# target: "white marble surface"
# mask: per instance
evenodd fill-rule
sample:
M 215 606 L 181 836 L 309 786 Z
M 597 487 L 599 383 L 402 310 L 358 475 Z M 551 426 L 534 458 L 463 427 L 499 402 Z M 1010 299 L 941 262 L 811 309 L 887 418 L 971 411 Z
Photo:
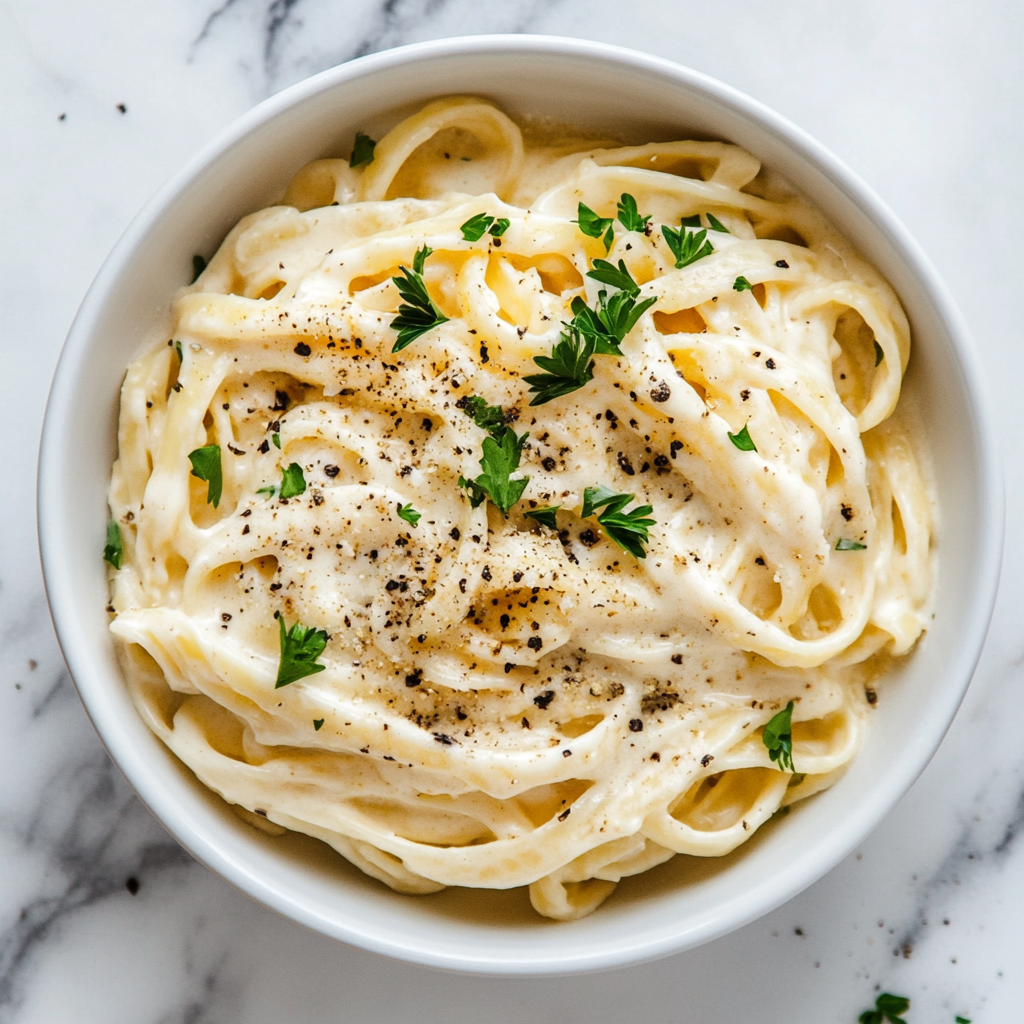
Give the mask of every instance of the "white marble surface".
M 1018 625 L 1024 590 L 1022 420 L 1018 390 L 1024 367 L 1017 306 L 1024 282 L 1019 171 L 1024 155 L 1024 9 L 1017 0 L 590 0 L 219 0 L 7 0 L 0 4 L 0 212 L 0 338 L 7 363 L 0 622 L 0 1021 L 195 1024 L 354 1021 L 395 1022 L 698 1022 L 705 1024 L 852 1024 L 881 987 L 913 998 L 908 1024 L 952 1024 L 956 1013 L 986 1024 L 1011 1024 L 1024 1018 L 1024 709 L 1024 632 Z M 390 962 L 306 932 L 247 900 L 179 850 L 133 796 L 100 747 L 65 672 L 47 615 L 37 558 L 33 504 L 36 448 L 49 379 L 75 309 L 107 251 L 146 198 L 199 146 L 256 101 L 311 72 L 383 47 L 452 33 L 543 31 L 616 42 L 678 60 L 744 89 L 807 128 L 860 172 L 905 220 L 946 276 L 974 331 L 990 381 L 1005 454 L 1009 525 L 1001 596 L 981 666 L 951 733 L 919 783 L 860 850 L 808 891 L 768 917 L 718 942 L 653 965 L 575 979 L 505 981 L 447 975 Z

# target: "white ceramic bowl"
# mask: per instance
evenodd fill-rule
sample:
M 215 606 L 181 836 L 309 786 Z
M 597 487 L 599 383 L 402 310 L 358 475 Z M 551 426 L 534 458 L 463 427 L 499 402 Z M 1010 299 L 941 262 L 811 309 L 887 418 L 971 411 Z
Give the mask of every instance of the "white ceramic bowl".
M 983 643 L 997 583 L 1002 534 L 1002 496 L 991 426 L 974 356 L 958 313 L 925 256 L 879 199 L 832 155 L 786 120 L 733 89 L 670 62 L 614 47 L 560 38 L 492 35 L 419 44 L 355 60 L 302 82 L 258 106 L 221 134 L 151 201 L 120 240 L 97 277 L 69 334 L 52 387 L 42 442 L 39 483 L 39 528 L 47 590 L 61 645 L 84 704 L 109 752 L 147 806 L 194 856 L 263 904 L 324 934 L 401 959 L 467 971 L 512 974 L 560 973 L 627 964 L 692 947 L 743 925 L 789 899 L 834 866 L 889 812 L 927 764 L 958 709 Z M 107 514 L 105 493 L 115 449 L 119 386 L 133 351 L 190 273 L 192 253 L 211 254 L 239 217 L 276 201 L 294 171 L 313 158 L 345 152 L 356 128 L 376 134 L 433 96 L 471 92 L 493 98 L 506 108 L 622 133 L 636 141 L 707 136 L 739 143 L 783 174 L 861 249 L 896 288 L 913 326 L 914 350 L 905 386 L 919 400 L 935 465 L 940 517 L 938 597 L 934 624 L 917 650 L 888 682 L 864 747 L 845 778 L 723 861 L 681 857 L 625 883 L 596 914 L 578 922 L 555 924 L 533 915 L 521 894 L 454 890 L 427 897 L 402 896 L 363 876 L 321 845 L 299 836 L 272 840 L 246 825 L 191 775 L 142 724 L 123 685 L 106 623 L 107 582 L 101 555 Z

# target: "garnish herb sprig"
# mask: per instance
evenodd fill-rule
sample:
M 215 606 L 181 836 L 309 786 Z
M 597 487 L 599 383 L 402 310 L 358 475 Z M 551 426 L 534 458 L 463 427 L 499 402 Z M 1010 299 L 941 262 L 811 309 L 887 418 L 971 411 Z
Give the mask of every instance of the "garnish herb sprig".
M 602 485 L 585 489 L 581 518 L 588 518 L 596 513 L 598 522 L 612 541 L 638 559 L 646 558 L 645 543 L 649 542 L 648 528 L 656 524 L 656 520 L 649 517 L 654 508 L 649 505 L 641 505 L 625 513 L 624 508 L 636 497 L 631 494 L 620 494 Z
M 112 519 L 107 524 L 106 542 L 103 552 L 103 558 L 115 569 L 120 569 L 123 561 L 123 548 L 121 532 L 117 522 Z
M 772 761 L 778 763 L 781 769 L 785 771 L 794 772 L 794 768 L 792 752 L 792 715 L 794 707 L 794 701 L 789 701 L 786 707 L 770 719 L 763 729 L 762 740 Z
M 192 466 L 191 475 L 208 483 L 207 502 L 217 508 L 222 495 L 223 479 L 222 473 L 221 450 L 218 444 L 210 444 L 194 450 L 188 456 Z
M 602 239 L 607 253 L 611 249 L 614 239 L 614 220 L 618 219 L 625 230 L 646 233 L 650 216 L 644 216 L 639 213 L 636 199 L 628 193 L 623 193 L 617 204 L 617 218 L 602 218 L 594 211 L 581 201 L 578 205 L 577 222 L 581 232 L 590 237 Z
M 324 650 L 329 638 L 324 630 L 313 627 L 304 627 L 297 621 L 286 631 L 284 616 L 278 616 L 281 657 L 274 689 L 280 688 L 303 678 L 323 671 L 327 666 L 315 662 Z
M 423 515 L 415 510 L 411 502 L 403 505 L 399 502 L 397 512 L 399 518 L 410 524 L 414 528 L 417 526 L 418 522 Z
M 562 332 L 560 339 L 554 346 L 550 356 L 534 356 L 533 361 L 545 372 L 523 376 L 524 381 L 530 386 L 531 406 L 541 405 L 574 392 L 585 386 L 593 378 L 596 338 L 592 335 L 582 336 L 579 329 L 572 325 L 567 325 L 568 329 Z
M 398 313 L 390 326 L 399 332 L 391 353 L 399 352 L 428 331 L 449 320 L 440 311 L 431 299 L 422 276 L 426 258 L 432 253 L 432 249 L 425 245 L 415 253 L 412 271 L 400 265 L 401 277 L 396 276 L 392 278 L 404 302 L 399 306 Z
M 658 300 L 656 295 L 638 302 L 639 288 L 622 259 L 617 266 L 597 258 L 587 276 L 618 289 L 610 298 L 603 288 L 599 293 L 596 308 L 591 308 L 579 295 L 572 300 L 571 309 L 574 315 L 549 356 L 536 356 L 533 361 L 546 372 L 523 377 L 530 386 L 531 406 L 541 405 L 580 389 L 593 378 L 594 354 L 623 356 L 620 344 L 645 311 Z
M 727 432 L 728 437 L 736 448 L 742 451 L 757 451 L 756 446 L 748 431 L 748 426 L 746 423 L 741 430 L 735 434 Z
M 753 285 L 744 276 L 740 276 L 735 279 L 733 286 L 733 289 L 738 292 L 741 292 L 745 290 L 753 290 Z
M 623 193 L 617 205 L 617 218 L 627 231 L 645 232 L 651 216 L 640 216 L 636 200 L 631 194 Z
M 464 413 L 471 418 L 477 426 L 491 434 L 495 439 L 499 440 L 508 428 L 508 423 L 515 418 L 515 414 L 507 415 L 502 407 L 489 405 L 486 400 L 479 396 L 473 395 L 459 400 L 456 404 L 456 408 L 461 408 Z
M 461 225 L 460 229 L 463 235 L 464 240 L 472 242 L 478 241 L 486 232 L 495 238 L 500 238 L 510 226 L 510 220 L 506 218 L 496 218 L 486 213 L 481 213 L 471 218 Z
M 910 1009 L 910 998 L 894 995 L 890 993 L 882 993 L 875 999 L 875 1009 L 864 1011 L 858 1019 L 859 1024 L 882 1024 L 886 1022 L 890 1024 L 907 1024 L 901 1015 Z
M 676 259 L 675 265 L 676 269 L 681 269 L 713 253 L 714 249 L 707 237 L 707 230 L 691 231 L 687 230 L 687 223 L 684 218 L 679 229 L 674 229 L 666 225 L 662 225 L 662 232 L 669 247 Z
M 529 476 L 512 480 L 511 475 L 519 469 L 522 451 L 529 434 L 518 436 L 513 428 L 504 428 L 498 440 L 493 436 L 485 438 L 482 445 L 483 453 L 480 462 L 483 472 L 472 481 L 464 477 L 459 477 L 459 485 L 468 491 L 472 508 L 477 508 L 487 497 L 508 518 L 510 510 L 520 499 L 529 481 Z
M 376 141 L 361 132 L 356 132 L 350 160 L 350 167 L 355 168 L 360 166 L 367 165 L 373 161 Z
M 557 511 L 562 507 L 560 505 L 542 507 L 525 511 L 523 516 L 534 520 L 553 530 L 557 530 Z
M 256 494 L 265 494 L 271 497 L 276 495 L 283 499 L 289 499 L 303 494 L 307 488 L 302 467 L 298 463 L 292 462 L 286 467 L 282 467 L 282 480 L 280 485 L 269 485 L 258 489 Z
M 835 550 L 840 551 L 851 551 L 866 550 L 866 545 L 856 541 L 844 538 L 840 538 L 835 545 Z
M 577 223 L 582 233 L 590 237 L 602 239 L 605 245 L 606 253 L 610 251 L 614 240 L 614 218 L 601 218 L 584 203 L 580 202 L 578 206 L 578 214 Z

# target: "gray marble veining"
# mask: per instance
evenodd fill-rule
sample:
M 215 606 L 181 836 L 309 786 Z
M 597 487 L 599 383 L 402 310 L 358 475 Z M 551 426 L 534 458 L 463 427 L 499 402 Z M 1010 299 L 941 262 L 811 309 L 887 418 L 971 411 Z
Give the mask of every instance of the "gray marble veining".
M 1014 527 L 1024 504 L 1018 381 L 1024 378 L 1024 351 L 1015 307 L 1024 272 L 1019 244 L 1024 215 L 1016 182 L 1024 153 L 1024 72 L 1019 55 L 1024 9 L 1009 0 L 875 0 L 786 5 L 766 0 L 636 0 L 628 5 L 606 0 L 344 0 L 169 0 L 143 5 L 124 0 L 25 0 L 0 7 L 0 137 L 4 138 L 0 302 L 6 390 L 5 504 L 0 544 L 0 1023 L 174 1024 L 351 1021 L 701 1021 L 710 1024 L 849 1024 L 885 988 L 913 998 L 908 1024 L 948 1022 L 958 1013 L 980 1024 L 1014 1024 L 1024 1004 L 1024 753 L 1020 686 L 1024 680 L 1024 545 Z M 846 158 L 903 216 L 945 276 L 970 322 L 989 376 L 1006 459 L 1009 530 L 1001 593 L 985 654 L 964 706 L 939 753 L 914 789 L 859 850 L 808 891 L 765 918 L 716 943 L 659 963 L 587 978 L 535 982 L 456 977 L 389 962 L 308 933 L 247 900 L 180 851 L 132 794 L 105 755 L 73 691 L 51 633 L 36 556 L 32 490 L 36 446 L 49 377 L 75 309 L 108 249 L 149 194 L 208 138 L 259 98 L 339 61 L 409 41 L 455 34 L 526 31 L 579 35 L 646 49 L 723 78 L 780 109 Z

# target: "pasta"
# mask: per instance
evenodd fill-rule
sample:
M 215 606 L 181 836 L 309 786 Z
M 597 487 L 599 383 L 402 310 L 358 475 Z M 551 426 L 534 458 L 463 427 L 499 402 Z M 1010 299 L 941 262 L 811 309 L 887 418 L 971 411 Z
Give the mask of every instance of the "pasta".
M 118 538 L 111 621 L 133 697 L 148 726 L 203 782 L 264 831 L 294 830 L 320 839 L 365 872 L 403 893 L 429 893 L 448 886 L 526 887 L 539 914 L 567 921 L 593 911 L 621 880 L 680 854 L 717 857 L 732 852 L 778 811 L 833 784 L 854 758 L 884 669 L 911 649 L 930 618 L 934 508 L 925 464 L 899 397 L 910 346 L 908 323 L 891 288 L 812 207 L 736 145 L 693 141 L 625 145 L 510 117 L 482 98 L 437 99 L 347 160 L 319 160 L 298 171 L 281 203 L 241 219 L 198 279 L 175 296 L 168 331 L 132 362 L 124 382 L 110 504 Z

